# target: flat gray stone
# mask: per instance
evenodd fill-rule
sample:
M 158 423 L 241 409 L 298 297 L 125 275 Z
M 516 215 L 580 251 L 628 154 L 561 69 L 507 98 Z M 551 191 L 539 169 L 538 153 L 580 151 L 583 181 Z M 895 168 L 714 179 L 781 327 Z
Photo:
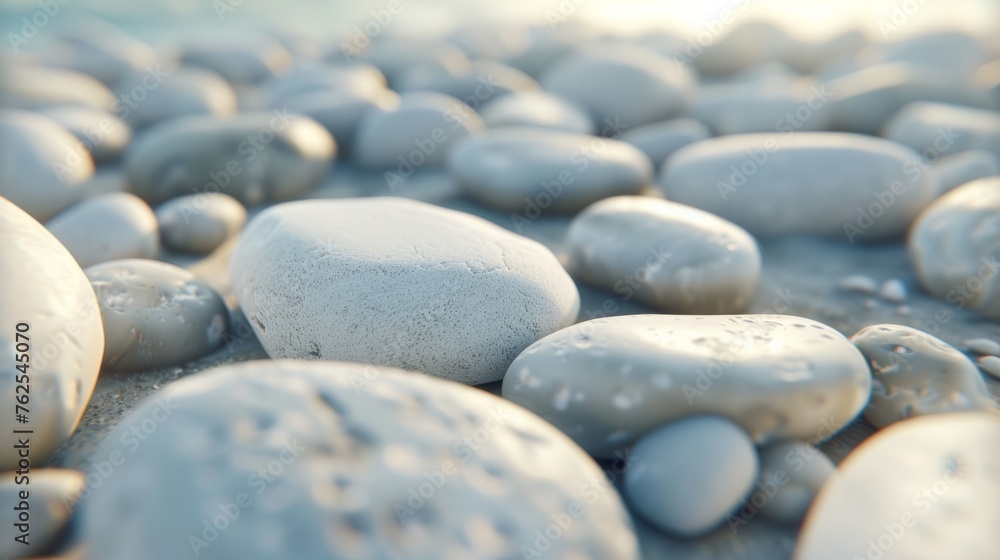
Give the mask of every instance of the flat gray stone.
M 8 413 L 0 416 L 0 472 L 22 467 L 16 446 L 24 434 L 15 434 L 14 430 L 30 430 L 30 465 L 39 467 L 72 434 L 84 412 L 97 380 L 104 344 L 101 316 L 94 293 L 81 268 L 65 248 L 40 224 L 8 200 L 0 196 L 0 268 L 3 272 L 4 289 L 0 295 L 0 320 L 6 327 L 0 333 L 0 341 L 8 365 L 5 374 L 0 377 L 0 395 L 9 406 Z M 27 395 L 28 422 L 21 423 L 16 420 L 15 399 Z
M 208 354 L 223 343 L 223 334 L 229 330 L 229 314 L 223 300 L 215 290 L 185 269 L 164 262 L 142 259 L 125 259 L 98 264 L 85 270 L 100 305 L 106 342 L 102 369 L 114 371 L 141 371 L 185 363 Z
M 246 228 L 229 264 L 234 290 L 260 341 L 271 357 L 349 361 L 410 369 L 470 384 L 498 381 L 519 352 L 538 339 L 575 322 L 579 308 L 579 293 L 553 254 L 543 246 L 470 215 L 406 199 L 370 198 L 333 201 L 300 201 L 275 206 L 256 216 Z
M 296 197 L 319 183 L 328 174 L 336 153 L 336 143 L 326 130 L 310 118 L 278 110 L 268 112 L 244 113 L 229 119 L 206 116 L 191 116 L 174 119 L 139 136 L 126 152 L 125 167 L 132 191 L 151 203 L 158 203 L 174 197 L 205 192 L 224 192 L 247 204 L 253 204 Z
M 96 453 L 99 458 L 118 452 L 128 457 L 83 504 L 83 531 L 89 558 L 105 560 L 231 559 L 400 557 L 416 560 L 437 560 L 452 552 L 471 558 L 580 557 L 638 560 L 639 552 L 634 530 L 618 494 L 602 485 L 600 468 L 565 436 L 531 413 L 485 392 L 415 373 L 356 364 L 267 361 L 224 367 L 181 380 L 140 404 Z M 152 422 L 154 429 L 129 453 L 127 429 Z
M 489 131 L 461 143 L 448 155 L 448 169 L 466 194 L 491 207 L 505 211 L 520 212 L 519 219 L 530 222 L 543 212 L 564 213 L 577 211 L 598 200 L 617 195 L 636 194 L 651 181 L 653 170 L 651 163 L 641 151 L 631 145 L 612 139 L 533 128 L 510 128 Z
M 574 218 L 567 233 L 568 257 L 567 269 L 578 278 L 612 292 L 628 302 L 631 298 L 667 313 L 697 314 L 736 313 L 744 311 L 756 293 L 761 267 L 761 257 L 755 240 L 746 231 L 719 217 L 688 206 L 650 197 L 622 197 L 605 199 L 589 206 Z
M 906 106 L 893 116 L 885 126 L 884 136 L 921 152 L 929 159 L 936 159 L 942 153 L 954 154 L 972 150 L 986 150 L 1000 158 L 1000 112 L 940 103 L 917 102 Z
M 595 319 L 561 330 L 528 347 L 510 366 L 503 382 L 503 396 L 529 409 L 564 431 L 595 457 L 608 457 L 664 423 L 699 413 L 716 413 L 736 421 L 759 444 L 781 439 L 822 440 L 832 436 L 861 412 L 871 393 L 871 375 L 862 354 L 845 338 L 830 327 L 805 318 L 772 314 L 699 316 L 683 315 L 636 315 Z
M 802 234 L 836 237 L 849 242 L 872 241 L 904 234 L 917 214 L 932 201 L 935 195 L 935 185 L 929 174 L 919 172 L 917 152 L 891 141 L 852 134 L 818 132 L 814 133 L 737 135 L 710 139 L 681 149 L 672 156 L 662 171 L 658 185 L 667 199 L 699 208 L 718 215 L 744 228 L 755 236 Z
M 721 417 L 705 415 L 689 417 L 663 426 L 648 433 L 637 442 L 628 459 L 631 464 L 625 474 L 625 496 L 632 507 L 650 522 L 665 531 L 687 537 L 699 536 L 719 526 L 751 492 L 759 471 L 759 462 L 754 444 L 740 427 Z
M 123 99 L 132 99 L 131 103 L 121 104 L 118 113 L 134 127 L 138 129 L 186 116 L 199 115 L 222 117 L 230 117 L 237 112 L 237 98 L 232 86 L 217 73 L 203 68 L 186 66 L 179 68 L 150 71 L 146 70 L 130 73 L 116 84 L 117 95 Z
M 64 245 L 83 268 L 106 261 L 129 258 L 153 258 L 158 254 L 160 244 L 157 219 L 152 210 L 143 200 L 130 193 L 117 192 L 99 195 L 79 203 L 46 223 L 46 228 Z
M 480 114 L 488 128 L 493 129 L 505 127 L 534 127 L 581 134 L 592 134 L 595 130 L 591 117 L 582 109 L 559 97 L 540 91 L 524 91 L 510 94 L 488 102 L 481 109 Z

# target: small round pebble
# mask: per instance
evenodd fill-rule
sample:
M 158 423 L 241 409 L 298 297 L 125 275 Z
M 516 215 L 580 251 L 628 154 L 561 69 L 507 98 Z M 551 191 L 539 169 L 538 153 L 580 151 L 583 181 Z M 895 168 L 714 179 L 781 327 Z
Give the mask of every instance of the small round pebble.
M 995 378 L 1000 379 L 1000 357 L 994 356 L 984 356 L 977 359 L 978 366 L 986 373 Z
M 244 231 L 229 263 L 234 291 L 265 350 L 273 358 L 353 361 L 421 371 L 471 385 L 500 380 L 512 360 L 529 344 L 576 321 L 580 303 L 576 286 L 548 248 L 472 215 L 402 198 L 374 198 L 297 201 L 274 206 L 255 217 Z
M 865 275 L 851 275 L 841 279 L 838 283 L 838 288 L 845 291 L 855 292 L 868 295 L 873 295 L 879 290 L 879 283 L 874 279 Z
M 82 197 L 81 186 L 94 175 L 94 164 L 90 154 L 78 139 L 52 119 L 38 114 L 15 110 L 0 111 L 0 144 L 3 148 L 0 152 L 0 196 L 5 197 L 39 221 L 45 221 L 79 201 Z
M 584 110 L 561 98 L 542 91 L 525 91 L 510 94 L 488 102 L 479 113 L 489 129 L 505 127 L 534 127 L 581 134 L 592 134 L 595 130 L 591 118 Z
M 392 109 L 372 108 L 364 116 L 358 126 L 354 141 L 353 159 L 363 167 L 395 171 L 400 180 L 404 180 L 418 168 L 442 166 L 449 150 L 460 140 L 485 128 L 481 118 L 466 104 L 450 96 L 433 92 L 412 92 L 401 95 L 399 105 Z
M 156 216 L 163 245 L 170 250 L 183 253 L 202 254 L 210 253 L 239 232 L 247 222 L 247 211 L 239 201 L 228 195 L 220 193 L 205 193 L 175 198 L 163 204 L 156 209 Z
M 312 119 L 279 109 L 268 112 L 248 112 L 228 119 L 200 115 L 177 118 L 153 128 L 136 139 L 126 153 L 125 167 L 132 192 L 152 203 L 158 203 L 174 197 L 203 192 L 224 192 L 247 204 L 292 198 L 315 186 L 327 176 L 337 152 L 336 143 L 327 131 Z
M 1000 230 L 995 225 L 1000 219 L 1000 177 L 992 177 L 973 181 L 955 189 L 934 201 L 915 221 L 910 231 L 907 246 L 910 259 L 924 288 L 933 295 L 947 300 L 951 305 L 978 310 L 984 316 L 994 318 L 1000 317 L 1000 277 L 996 249 L 1000 243 Z
M 655 198 L 622 196 L 603 200 L 588 207 L 572 220 L 567 235 L 569 261 L 568 268 L 580 279 L 613 292 L 626 301 L 634 299 L 668 313 L 702 314 L 743 312 L 755 294 L 761 271 L 761 256 L 755 240 L 741 228 L 716 216 L 691 207 Z
M 617 491 L 607 486 L 602 470 L 565 436 L 534 415 L 489 393 L 416 373 L 357 364 L 259 361 L 223 367 L 181 379 L 137 405 L 95 452 L 96 458 L 121 453 L 126 457 L 82 505 L 82 533 L 92 560 L 173 560 L 196 557 L 203 560 L 341 559 L 358 558 L 437 560 L 445 558 L 514 558 L 533 557 L 639 560 L 639 549 L 632 524 Z M 155 426 L 132 451 L 128 432 L 151 423 Z
M 215 290 L 185 269 L 163 262 L 140 259 L 126 259 L 103 263 L 89 268 L 85 272 L 96 293 L 102 314 L 106 344 L 104 350 L 103 369 L 117 371 L 141 371 L 181 364 L 203 356 L 220 346 L 229 326 L 229 314 L 224 302 Z
M 564 213 L 577 211 L 594 202 L 610 196 L 636 194 L 651 182 L 653 171 L 651 163 L 643 153 L 631 145 L 615 140 L 535 128 L 508 128 L 486 132 L 461 143 L 448 156 L 448 169 L 464 192 L 490 207 L 518 213 L 514 225 L 535 219 L 544 212 Z
M 85 487 L 84 475 L 74 470 L 48 468 L 42 469 L 32 465 L 32 469 L 22 469 L 20 473 L 13 471 L 0 474 L 0 504 L 5 505 L 0 512 L 0 522 L 5 528 L 5 537 L 0 543 L 0 558 L 27 558 L 46 552 L 65 529 L 78 498 Z M 22 524 L 28 529 L 24 532 L 17 524 Z M 24 541 L 16 540 L 24 533 Z M 23 513 L 28 519 L 19 518 Z
M 766 314 L 758 315 L 626 315 L 585 321 L 550 335 L 530 346 L 511 364 L 503 381 L 502 396 L 535 412 L 565 432 L 595 457 L 610 457 L 652 429 L 670 421 L 700 413 L 724 415 L 739 424 L 759 444 L 781 439 L 825 439 L 850 422 L 863 410 L 871 392 L 871 374 L 863 355 L 843 336 L 828 326 L 800 317 Z
M 46 223 L 46 227 L 64 245 L 83 268 L 106 261 L 129 258 L 154 258 L 158 252 L 160 241 L 156 216 L 146 202 L 131 193 L 115 192 L 97 196 L 79 203 Z
M 714 529 L 748 496 L 758 476 L 760 465 L 754 444 L 741 428 L 725 418 L 711 416 L 694 416 L 661 427 L 648 433 L 635 445 L 628 459 L 631 464 L 625 474 L 624 491 L 628 503 L 648 521 L 665 531 L 684 537 L 695 537 Z
M 1000 419 L 993 414 L 969 413 L 931 416 L 904 421 L 878 432 L 858 446 L 839 466 L 837 474 L 824 485 L 810 510 L 795 546 L 794 560 L 868 559 L 891 560 L 939 559 L 983 559 L 1000 557 L 1000 543 L 995 528 L 1000 525 L 1000 479 L 996 476 L 1000 466 Z
M 804 443 L 792 441 L 784 441 L 767 445 L 760 449 L 761 472 L 757 485 L 757 489 L 748 501 L 748 506 L 758 508 L 762 517 L 784 524 L 793 525 L 800 523 L 805 516 L 814 498 L 824 484 L 836 472 L 836 467 L 828 457 L 813 446 Z M 764 505 L 757 506 L 758 496 L 763 496 Z
M 857 346 L 868 361 L 874 378 L 871 399 L 864 413 L 866 419 L 879 428 L 916 416 L 969 411 L 988 411 L 994 409 L 993 400 L 982 377 L 972 362 L 961 352 L 937 338 L 922 331 L 901 325 L 880 324 L 864 328 L 851 337 L 851 341 Z
M 88 403 L 97 379 L 105 343 L 99 307 L 92 288 L 80 267 L 66 249 L 40 224 L 5 198 L 0 197 L 0 268 L 3 272 L 3 289 L 0 293 L 0 324 L 8 326 L 0 332 L 0 352 L 8 365 L 5 374 L 0 376 L 0 398 L 10 404 L 9 414 L 0 415 L 0 472 L 19 468 L 17 429 L 32 430 L 29 462 L 31 467 L 40 466 L 73 433 Z M 20 394 L 18 378 L 26 373 L 29 377 L 31 396 L 27 423 L 17 422 L 14 408 L 15 398 Z
M 1000 356 L 1000 343 L 993 340 L 982 338 L 963 341 L 962 345 L 972 352 L 982 355 L 995 356 Z
M 885 281 L 879 289 L 879 295 L 882 299 L 891 303 L 902 303 L 906 301 L 907 297 L 907 290 L 905 285 L 901 280 L 892 278 Z

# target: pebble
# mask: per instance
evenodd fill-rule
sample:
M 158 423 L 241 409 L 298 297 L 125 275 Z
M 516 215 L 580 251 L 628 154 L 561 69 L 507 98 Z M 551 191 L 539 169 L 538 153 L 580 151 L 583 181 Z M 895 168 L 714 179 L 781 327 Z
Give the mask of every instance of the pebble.
M 829 107 L 832 127 L 837 130 L 875 135 L 879 133 L 892 116 L 909 103 L 923 101 L 987 107 L 990 101 L 985 93 L 975 91 L 961 80 L 957 80 L 946 70 L 900 62 L 871 66 L 832 80 L 825 87 L 832 93 Z M 932 147 L 925 145 L 921 149 Z
M 892 278 L 884 281 L 879 290 L 879 296 L 884 300 L 891 303 L 904 303 L 907 299 L 907 292 L 906 285 L 899 279 Z
M 224 192 L 247 204 L 253 204 L 295 197 L 315 186 L 327 176 L 337 152 L 336 143 L 326 130 L 310 118 L 279 110 L 268 112 L 251 112 L 227 119 L 209 116 L 193 116 L 178 118 L 155 128 L 137 138 L 126 153 L 125 167 L 132 191 L 151 203 L 158 203 L 174 197 L 201 192 Z
M 42 469 L 32 465 L 29 475 L 12 471 L 0 474 L 0 503 L 5 505 L 0 516 L 0 522 L 5 528 L 5 537 L 0 544 L 0 558 L 24 558 L 36 556 L 49 550 L 64 532 L 70 520 L 70 515 L 78 497 L 85 490 L 85 480 L 83 474 L 72 470 L 49 468 Z M 26 545 L 14 539 L 22 534 L 16 525 L 25 521 L 18 517 L 22 513 L 29 515 Z M 23 503 L 27 503 L 27 508 L 16 509 Z
M 879 429 L 908 418 L 927 415 L 969 411 L 988 411 L 993 409 L 992 397 L 974 364 L 961 352 L 937 338 L 922 331 L 901 325 L 880 324 L 863 328 L 850 338 L 869 362 L 874 379 L 871 399 L 864 413 L 866 419 Z
M 46 223 L 46 227 L 60 241 L 83 268 L 111 260 L 130 258 L 152 258 L 157 255 L 159 248 L 158 220 L 147 203 L 133 194 L 120 192 L 100 195 L 81 202 Z
M 129 35 L 117 27 L 102 19 L 85 14 L 75 14 L 72 28 L 55 30 L 55 40 L 49 48 L 42 51 L 41 59 L 45 65 L 62 68 L 84 73 L 111 87 L 131 71 L 141 70 L 158 62 L 158 54 L 152 46 Z
M 261 83 L 290 70 L 293 65 L 293 59 L 290 53 L 277 41 L 264 35 L 257 36 L 249 35 L 235 37 L 218 35 L 210 38 L 204 38 L 188 41 L 181 45 L 181 62 L 185 65 L 199 66 L 217 73 L 232 85 L 245 85 Z
M 69 253 L 44 227 L 22 210 L 0 196 L 0 270 L 5 271 L 0 299 L 0 324 L 8 326 L 0 332 L 0 342 L 8 360 L 7 373 L 0 377 L 0 395 L 9 405 L 8 413 L 0 416 L 0 472 L 15 469 L 18 465 L 16 429 L 32 430 L 30 457 L 32 466 L 41 466 L 74 431 L 87 405 L 97 380 L 104 341 L 100 312 L 93 292 L 82 270 Z M 27 423 L 16 423 L 14 405 L 18 375 L 29 374 L 31 397 Z M 15 369 L 18 345 L 27 344 L 28 364 L 27 372 Z M 16 336 L 20 331 L 27 340 Z
M 993 340 L 982 338 L 963 341 L 962 345 L 972 352 L 982 355 L 996 356 L 1000 356 L 1000 343 Z
M 594 202 L 610 196 L 636 194 L 651 182 L 653 173 L 652 165 L 642 152 L 629 144 L 616 140 L 535 128 L 511 128 L 488 131 L 456 146 L 448 157 L 448 169 L 464 192 L 488 206 L 507 211 L 518 212 L 515 226 L 536 218 L 543 212 L 575 212 Z
M 0 81 L 0 107 L 30 110 L 35 110 L 53 106 L 65 105 L 76 106 L 107 112 L 113 112 L 121 104 L 105 85 L 93 78 L 83 73 L 65 70 L 27 66 L 21 66 L 16 69 L 17 80 L 7 79 Z
M 331 63 L 352 65 L 359 61 L 374 65 L 382 71 L 390 88 L 398 91 L 400 81 L 407 72 L 414 68 L 432 66 L 459 71 L 469 66 L 469 61 L 463 51 L 453 45 L 444 42 L 418 38 L 397 36 L 391 37 L 383 36 L 370 41 L 371 44 L 365 47 L 367 36 L 359 36 L 355 33 L 347 40 L 339 44 L 336 50 L 330 52 L 327 59 Z
M 907 246 L 910 258 L 923 287 L 934 296 L 947 299 L 954 305 L 978 310 L 984 317 L 1000 318 L 1000 297 L 996 297 L 997 286 L 1000 282 L 994 252 L 1000 240 L 1000 232 L 994 225 L 1000 218 L 1000 177 L 991 177 L 970 182 L 940 197 L 921 214 L 911 228 Z
M 807 234 L 841 238 L 853 243 L 883 239 L 904 233 L 913 219 L 934 197 L 934 182 L 926 175 L 909 173 L 907 165 L 919 157 L 917 153 L 895 142 L 853 134 L 801 132 L 790 135 L 737 135 L 706 140 L 683 148 L 672 156 L 662 171 L 658 185 L 667 199 L 703 209 L 733 222 L 759 237 L 793 234 Z
M 363 167 L 395 171 L 400 181 L 405 179 L 422 166 L 443 166 L 448 151 L 461 139 L 485 129 L 482 119 L 469 106 L 450 96 L 433 92 L 413 92 L 401 94 L 399 105 L 392 109 L 373 108 L 366 113 L 358 125 L 354 141 L 354 160 Z M 393 181 L 390 186 L 398 184 Z
M 598 128 L 609 126 L 621 128 L 641 125 L 680 116 L 694 99 L 697 86 L 695 78 L 687 67 L 652 51 L 638 46 L 625 46 L 604 45 L 566 56 L 546 71 L 540 82 L 545 90 L 580 106 L 590 113 Z
M 657 169 L 675 152 L 688 145 L 708 138 L 712 135 L 710 130 L 702 123 L 692 118 L 679 118 L 630 128 L 624 131 L 618 139 L 633 145 L 645 153 Z
M 5 197 L 39 221 L 45 221 L 79 201 L 83 197 L 81 186 L 94 175 L 94 165 L 91 156 L 74 136 L 52 119 L 38 114 L 17 110 L 0 110 L 0 145 L 4 146 L 0 153 L 0 196 Z
M 755 240 L 741 228 L 716 216 L 691 207 L 655 198 L 622 196 L 605 199 L 588 207 L 574 218 L 567 233 L 569 269 L 578 278 L 617 294 L 626 301 L 632 298 L 667 313 L 694 314 L 737 313 L 745 310 L 755 295 L 761 272 L 761 256 Z
M 618 493 L 605 486 L 603 471 L 572 442 L 541 419 L 486 392 L 415 373 L 356 364 L 258 361 L 227 366 L 181 379 L 138 405 L 122 422 L 122 432 L 149 419 L 165 418 L 82 506 L 82 531 L 92 557 L 104 560 L 161 560 L 183 558 L 260 560 L 278 558 L 397 558 L 436 560 L 447 557 L 506 558 L 542 556 L 639 560 L 636 534 Z M 125 449 L 118 434 L 106 438 L 94 456 L 103 457 Z M 230 522 L 224 515 L 234 508 L 240 516 Z
M 103 369 L 114 371 L 144 371 L 185 363 L 205 355 L 220 346 L 229 327 L 229 314 L 224 302 L 215 290 L 185 269 L 163 262 L 141 259 L 126 259 L 106 262 L 86 269 L 86 274 L 96 293 L 102 314 L 106 345 L 104 351 Z
M 433 65 L 413 68 L 404 73 L 399 80 L 398 91 L 404 92 L 417 91 L 431 91 L 451 96 L 465 103 L 477 111 L 488 102 L 513 93 L 537 91 L 540 87 L 536 80 L 519 70 L 495 61 L 475 61 L 460 70 Z
M 837 468 L 828 457 L 816 448 L 808 444 L 794 441 L 782 441 L 768 445 L 760 449 L 761 468 L 756 490 L 750 497 L 745 507 L 755 508 L 765 518 L 786 525 L 798 525 L 804 518 L 816 495 L 829 478 L 835 474 Z
M 120 97 L 125 98 L 132 92 L 143 91 L 143 100 L 121 106 L 121 112 L 129 123 L 137 129 L 191 115 L 208 115 L 220 117 L 230 117 L 237 113 L 237 98 L 232 86 L 217 73 L 197 67 L 183 67 L 179 69 L 156 74 L 152 81 L 149 72 L 137 72 L 124 77 L 116 89 Z M 152 82 L 154 87 L 147 86 Z
M 234 290 L 261 343 L 271 357 L 349 361 L 417 370 L 471 385 L 500 380 L 513 359 L 531 343 L 576 321 L 580 303 L 577 289 L 554 255 L 546 247 L 470 215 L 411 200 L 391 198 L 367 198 L 285 203 L 266 210 L 248 224 L 229 263 Z
M 595 130 L 590 116 L 581 108 L 559 97 L 540 91 L 523 91 L 509 94 L 488 102 L 481 109 L 480 114 L 487 127 L 491 129 L 506 127 L 533 127 L 582 134 L 592 134 Z
M 1000 156 L 1000 112 L 940 103 L 917 102 L 906 106 L 893 116 L 886 125 L 884 132 L 885 137 L 922 152 L 926 150 L 933 160 L 942 152 L 952 154 L 972 150 L 984 150 Z
M 985 356 L 977 359 L 978 366 L 986 373 L 995 378 L 1000 379 L 1000 357 L 994 356 Z
M 220 193 L 206 193 L 175 198 L 158 207 L 156 213 L 162 243 L 167 248 L 176 252 L 196 254 L 208 254 L 239 233 L 247 221 L 247 211 L 239 201 L 228 195 Z
M 333 66 L 322 64 L 301 64 L 294 67 L 289 71 L 267 82 L 266 86 L 269 91 L 272 105 L 279 106 L 292 100 L 299 96 L 322 92 L 350 91 L 360 95 L 370 96 L 386 91 L 386 79 L 379 69 L 369 64 L 359 63 L 348 66 Z
M 131 140 L 132 134 L 130 126 L 112 114 L 80 106 L 56 106 L 40 111 L 43 115 L 55 121 L 72 134 L 85 145 L 94 160 L 98 162 L 109 162 L 119 158 Z
M 878 291 L 879 285 L 875 279 L 865 275 L 851 275 L 841 279 L 838 284 L 839 289 L 845 291 L 856 292 L 861 294 L 872 295 Z
M 947 558 L 985 559 L 1000 557 L 1000 541 L 995 530 L 1000 522 L 1000 486 L 996 474 L 1000 466 L 1000 419 L 990 414 L 971 413 L 932 416 L 905 421 L 875 434 L 851 453 L 820 492 L 800 532 L 794 555 L 795 560 L 820 560 L 861 557 L 888 560 Z
M 781 439 L 821 440 L 831 436 L 856 417 L 866 405 L 871 389 L 871 375 L 862 353 L 834 329 L 805 318 L 780 315 L 635 315 L 595 319 L 561 330 L 531 345 L 512 363 L 503 382 L 503 396 L 552 422 L 595 457 L 610 457 L 652 429 L 673 420 L 700 413 L 721 414 L 738 423 L 759 444 Z
M 826 130 L 829 123 L 829 112 L 826 107 L 830 95 L 812 80 L 790 81 L 783 79 L 766 79 L 737 83 L 726 83 L 703 87 L 697 100 L 689 110 L 688 115 L 706 124 L 718 135 L 775 132 L 792 133 Z
M 943 156 L 935 162 L 930 171 L 937 183 L 937 192 L 939 196 L 951 191 L 955 188 L 975 180 L 1000 174 L 1000 158 L 991 152 L 983 150 L 970 150 L 955 154 Z
M 876 44 L 857 54 L 868 64 L 892 62 L 903 62 L 930 67 L 949 72 L 958 79 L 967 78 L 987 59 L 983 41 L 971 34 L 959 31 L 946 31 L 918 35 L 909 39 Z
M 378 92 L 367 94 L 362 94 L 349 90 L 330 91 L 322 90 L 297 95 L 288 101 L 289 110 L 310 117 L 327 129 L 334 138 L 341 156 L 351 156 L 356 131 L 364 115 L 371 110 L 389 112 L 398 109 L 400 104 L 400 96 L 387 88 Z
M 684 537 L 699 536 L 717 527 L 750 494 L 760 469 L 758 457 L 753 443 L 741 428 L 725 418 L 704 415 L 687 418 L 663 426 L 648 433 L 638 441 L 628 459 L 631 464 L 625 473 L 624 492 L 629 504 L 648 521 L 665 531 Z

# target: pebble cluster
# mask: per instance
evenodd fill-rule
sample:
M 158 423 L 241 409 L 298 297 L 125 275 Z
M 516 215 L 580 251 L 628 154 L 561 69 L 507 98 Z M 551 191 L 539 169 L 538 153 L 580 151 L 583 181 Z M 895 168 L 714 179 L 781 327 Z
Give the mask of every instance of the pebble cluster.
M 279 30 L 150 44 L 99 19 L 57 29 L 31 53 L 0 57 L 16 79 L 0 81 L 0 455 L 1 557 L 104 560 L 329 558 L 653 560 L 660 542 L 699 547 L 704 558 L 759 558 L 735 552 L 763 532 L 776 531 L 794 560 L 948 558 L 978 560 L 1000 557 L 1000 430 L 994 378 L 1000 379 L 1000 342 L 988 330 L 1000 312 L 1000 43 L 954 31 L 881 42 L 859 30 L 808 42 L 764 21 L 739 23 L 693 57 L 683 38 L 664 32 L 618 38 L 576 26 L 503 29 L 469 24 L 438 40 L 388 34 L 325 46 Z M 893 246 L 908 255 L 910 274 L 889 278 L 823 261 L 832 299 L 858 298 L 858 310 L 890 306 L 900 321 L 855 327 L 820 307 L 790 307 L 769 268 L 769 250 L 794 250 L 798 238 L 877 259 Z M 121 397 L 123 385 L 132 391 L 80 460 L 66 461 L 90 404 Z M 947 310 L 973 314 L 984 333 L 952 347 Z M 167 370 L 204 370 L 162 387 L 143 377 Z M 864 435 L 846 457 L 829 449 L 839 436 L 860 430 Z M 230 346 L 253 343 L 265 359 L 239 364 Z M 30 545 L 7 534 L 29 524 L 19 508 L 30 488 Z M 940 310 L 919 323 L 913 308 L 929 302 Z M 729 554 L 704 553 L 721 541 Z

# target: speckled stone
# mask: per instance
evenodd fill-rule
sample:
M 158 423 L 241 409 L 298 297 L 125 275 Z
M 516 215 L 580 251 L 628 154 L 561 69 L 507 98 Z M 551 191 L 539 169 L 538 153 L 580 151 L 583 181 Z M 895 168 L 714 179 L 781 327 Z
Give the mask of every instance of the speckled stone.
M 595 457 L 608 457 L 663 423 L 699 413 L 714 413 L 733 419 L 759 444 L 781 439 L 822 440 L 831 436 L 855 418 L 867 402 L 871 388 L 871 375 L 862 354 L 836 330 L 806 318 L 766 314 L 762 315 L 630 315 L 586 321 L 547 336 L 529 347 L 512 363 L 503 381 L 503 396 L 537 413 L 564 431 Z
M 219 347 L 229 326 L 228 311 L 220 296 L 207 284 L 195 278 L 189 271 L 167 263 L 141 259 L 126 259 L 103 263 L 89 268 L 85 272 L 96 293 L 102 315 L 106 343 L 102 369 L 118 371 L 142 371 L 184 363 L 200 357 Z
M 1000 467 L 1000 419 L 991 414 L 970 413 L 930 416 L 901 422 L 877 433 L 852 452 L 817 497 L 800 533 L 794 556 L 795 560 L 826 560 L 834 558 L 878 558 L 882 560 L 908 560 L 941 558 L 986 559 L 1000 556 L 1000 537 L 994 529 L 1000 524 L 1000 483 L 996 475 Z
M 78 424 L 95 386 L 104 347 L 104 339 L 99 308 L 93 291 L 82 270 L 65 248 L 40 224 L 8 200 L 0 196 L 0 270 L 4 270 L 3 289 L 0 293 L 0 320 L 6 327 L 0 333 L 0 357 L 7 366 L 0 378 L 0 395 L 9 407 L 8 413 L 0 416 L 0 471 L 11 470 L 18 466 L 16 429 L 31 429 L 31 466 L 39 466 L 69 437 Z M 27 372 L 30 385 L 29 423 L 17 423 L 15 416 L 15 398 L 25 392 L 18 389 L 18 377 Z M 16 368 L 19 343 L 27 345 L 28 358 L 19 361 L 29 364 L 24 373 Z M 27 323 L 25 338 L 18 339 L 16 327 L 21 323 Z
M 639 551 L 632 525 L 617 493 L 602 484 L 602 471 L 569 439 L 532 414 L 488 393 L 415 373 L 353 364 L 268 361 L 227 366 L 178 381 L 139 405 L 103 443 L 96 456 L 127 451 L 127 460 L 84 502 L 82 520 L 89 558 L 104 560 L 228 559 L 319 558 L 398 558 L 434 560 L 456 555 L 470 558 L 577 557 L 639 560 Z M 128 453 L 128 428 L 151 423 L 156 427 Z
M 864 412 L 865 418 L 880 428 L 911 417 L 965 411 L 994 411 L 993 400 L 976 366 L 961 352 L 937 338 L 922 331 L 901 325 L 880 324 L 866 327 L 851 337 L 869 363 L 874 377 L 871 400 Z
M 911 228 L 907 245 L 910 259 L 924 288 L 933 295 L 946 300 L 952 305 L 975 309 L 987 317 L 1000 317 L 1000 278 L 995 250 L 1000 240 L 1000 233 L 994 225 L 1000 218 L 1000 177 L 990 177 L 971 182 L 955 189 L 934 201 L 919 217 Z
M 116 192 L 100 195 L 81 202 L 46 223 L 46 228 L 60 241 L 83 268 L 106 261 L 129 258 L 154 258 L 159 250 L 159 237 L 157 219 L 149 205 L 141 199 L 129 193 Z
M 173 199 L 156 208 L 156 216 L 163 245 L 171 250 L 184 253 L 203 254 L 209 253 L 237 234 L 247 222 L 247 212 L 243 205 L 233 197 L 220 193 L 203 193 Z
M 579 279 L 613 292 L 626 301 L 633 299 L 668 313 L 698 314 L 733 313 L 744 311 L 756 292 L 761 270 L 761 256 L 756 242 L 746 231 L 719 217 L 688 206 L 650 197 L 623 197 L 602 200 L 588 207 L 574 218 L 567 233 L 568 269 Z
M 627 500 L 636 511 L 662 530 L 689 538 L 703 534 L 718 526 L 750 493 L 759 471 L 759 461 L 753 443 L 740 427 L 723 418 L 705 415 L 686 418 L 651 431 L 638 441 L 628 458 L 630 465 L 626 471 L 624 489 Z

